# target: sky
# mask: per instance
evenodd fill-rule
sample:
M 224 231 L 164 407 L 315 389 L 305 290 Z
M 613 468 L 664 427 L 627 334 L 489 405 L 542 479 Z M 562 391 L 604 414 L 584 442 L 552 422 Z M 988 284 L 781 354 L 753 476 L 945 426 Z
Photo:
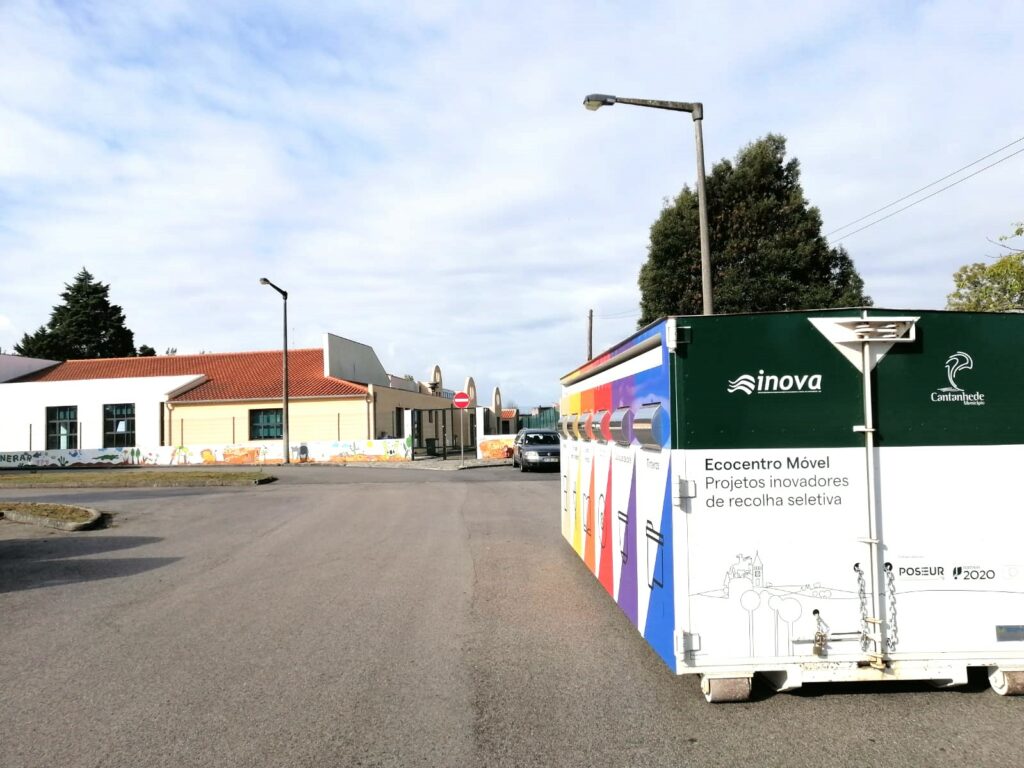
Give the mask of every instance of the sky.
M 663 203 L 696 179 L 693 127 L 689 115 L 619 105 L 590 113 L 581 106 L 586 93 L 701 102 L 707 168 L 770 132 L 786 135 L 789 155 L 800 161 L 804 192 L 830 232 L 1023 137 L 1024 3 L 943 1 L 693 2 L 365 0 L 56 2 L 0 0 L 0 348 L 6 351 L 46 321 L 61 292 L 83 266 L 107 285 L 139 344 L 182 354 L 274 349 L 281 345 L 281 298 L 258 280 L 264 276 L 288 291 L 289 346 L 317 347 L 326 331 L 373 346 L 388 372 L 427 380 L 435 363 L 455 391 L 472 375 L 484 404 L 499 386 L 503 402 L 525 408 L 558 402 L 560 377 L 586 361 L 588 310 L 594 310 L 594 351 L 606 349 L 634 332 L 639 315 L 637 277 Z M 832 242 L 846 246 L 877 307 L 942 309 L 957 267 L 1006 253 L 992 242 L 1024 217 L 1022 140 L 928 192 L 1002 159 L 990 169 L 866 230 Z

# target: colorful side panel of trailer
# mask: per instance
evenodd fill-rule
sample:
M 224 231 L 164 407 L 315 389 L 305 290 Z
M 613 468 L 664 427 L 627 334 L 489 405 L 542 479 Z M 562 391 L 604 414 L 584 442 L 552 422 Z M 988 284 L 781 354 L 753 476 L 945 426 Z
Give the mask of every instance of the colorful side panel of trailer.
M 675 581 L 672 565 L 673 531 L 670 434 L 671 396 L 666 329 L 663 324 L 648 329 L 580 369 L 581 383 L 565 387 L 561 407 L 564 444 L 562 472 L 562 534 L 645 639 L 674 669 Z

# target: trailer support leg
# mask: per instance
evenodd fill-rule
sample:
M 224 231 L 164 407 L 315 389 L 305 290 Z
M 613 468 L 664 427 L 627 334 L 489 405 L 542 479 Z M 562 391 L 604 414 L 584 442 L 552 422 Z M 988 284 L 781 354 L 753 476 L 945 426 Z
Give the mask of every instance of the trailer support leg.
M 713 678 L 706 676 L 702 676 L 701 683 L 701 688 L 707 702 L 712 703 L 740 702 L 749 700 L 752 692 L 752 677 Z

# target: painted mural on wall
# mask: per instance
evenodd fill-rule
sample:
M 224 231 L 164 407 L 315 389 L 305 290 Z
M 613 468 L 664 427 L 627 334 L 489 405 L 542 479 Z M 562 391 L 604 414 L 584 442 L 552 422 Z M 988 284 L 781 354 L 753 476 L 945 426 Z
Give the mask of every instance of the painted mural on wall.
M 125 465 L 158 466 L 279 463 L 284 459 L 281 443 L 253 444 L 165 446 L 150 449 L 142 448 L 123 448 L 4 452 L 0 453 L 0 469 L 81 467 Z M 412 438 L 355 441 L 323 441 L 299 443 L 291 445 L 291 461 L 298 463 L 393 462 L 412 461 Z
M 515 439 L 515 435 L 498 435 L 494 436 L 484 436 L 477 441 L 477 459 L 496 459 L 509 458 L 511 455 L 511 450 Z

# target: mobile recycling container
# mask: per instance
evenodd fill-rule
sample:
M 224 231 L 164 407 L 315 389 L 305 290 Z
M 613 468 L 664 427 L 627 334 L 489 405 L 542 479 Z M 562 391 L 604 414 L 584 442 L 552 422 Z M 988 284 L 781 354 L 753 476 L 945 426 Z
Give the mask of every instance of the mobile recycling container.
M 992 687 L 1002 695 L 1024 691 L 1024 314 L 962 313 L 865 308 L 740 315 L 669 317 L 652 324 L 561 378 L 561 533 L 655 652 L 676 674 L 699 673 L 708 701 L 745 700 L 756 672 L 781 691 L 812 682 L 916 679 L 943 686 L 966 683 L 968 667 L 986 667 Z

